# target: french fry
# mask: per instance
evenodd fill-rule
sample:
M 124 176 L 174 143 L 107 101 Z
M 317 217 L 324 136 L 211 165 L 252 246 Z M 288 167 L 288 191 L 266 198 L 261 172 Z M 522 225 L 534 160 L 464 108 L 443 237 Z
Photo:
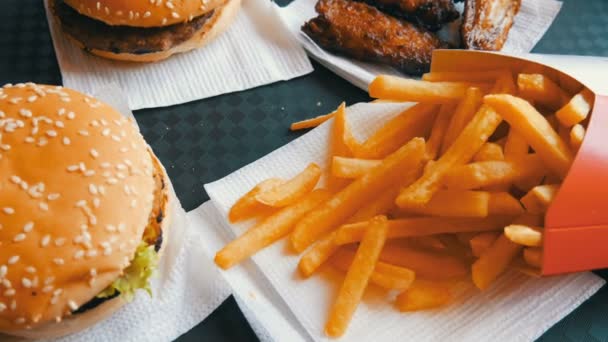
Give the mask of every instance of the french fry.
M 515 95 L 517 92 L 517 87 L 514 81 L 512 72 L 505 71 L 497 78 L 493 88 L 492 87 L 491 93 L 496 94 L 506 94 Z
M 460 259 L 468 261 L 472 256 L 472 252 L 468 246 L 462 244 L 455 235 L 451 234 L 442 234 L 437 236 L 437 237 L 442 243 L 445 247 L 445 252 L 450 255 L 455 256 Z
M 444 154 L 453 143 L 464 128 L 473 117 L 482 103 L 483 97 L 482 91 L 478 88 L 468 88 L 463 99 L 461 100 L 452 116 L 441 147 L 441 154 Z
M 318 165 L 311 163 L 307 168 L 290 180 L 264 191 L 259 192 L 255 197 L 257 201 L 268 206 L 275 207 L 284 207 L 294 203 L 311 191 L 316 185 L 321 176 L 322 171 Z
M 353 215 L 358 209 L 365 205 L 366 201 L 379 195 L 392 185 L 409 178 L 414 179 L 418 174 L 425 151 L 424 138 L 415 138 L 385 159 L 382 163 L 368 173 L 354 181 L 322 205 L 310 212 L 298 222 L 290 238 L 291 245 L 295 251 L 301 252 L 322 236 L 326 234 Z
M 388 122 L 371 136 L 360 146 L 360 150 L 357 157 L 367 159 L 382 159 L 394 152 L 414 137 L 426 137 L 432 127 L 436 111 L 438 107 L 435 105 L 420 103 L 407 109 Z
M 454 111 L 455 107 L 453 104 L 443 104 L 440 110 L 435 119 L 431 132 L 430 136 L 427 142 L 427 159 L 432 160 L 436 158 L 439 153 L 443 139 L 450 123 L 452 115 Z
M 406 238 L 420 236 L 425 236 L 448 233 L 480 232 L 489 231 L 500 231 L 513 220 L 509 217 L 499 216 L 480 219 L 454 218 L 418 217 L 390 220 L 388 222 L 388 239 Z M 359 242 L 362 238 L 368 223 L 365 221 L 343 225 L 337 230 L 333 241 L 338 245 L 344 245 Z
M 537 247 L 542 245 L 543 236 L 541 228 L 536 227 L 532 227 L 524 225 L 513 224 L 508 226 L 504 228 L 504 233 L 507 238 L 513 242 L 518 244 L 530 247 Z
M 487 106 L 483 106 L 475 115 L 471 122 L 467 125 L 452 145 L 448 149 L 418 180 L 401 192 L 396 201 L 397 205 L 402 208 L 412 208 L 421 207 L 430 201 L 433 196 L 439 189 L 443 178 L 452 168 L 467 163 L 486 141 L 500 123 L 502 119 L 496 112 Z
M 556 197 L 559 190 L 559 185 L 553 184 L 546 184 L 544 185 L 540 185 L 535 187 L 526 194 L 520 201 L 528 212 L 535 214 L 545 213 L 555 197 Z
M 510 268 L 528 276 L 536 278 L 541 278 L 542 276 L 540 269 L 540 268 L 535 267 L 531 266 L 521 257 L 517 257 L 511 262 L 510 267 Z
M 497 161 L 504 160 L 503 150 L 501 146 L 495 143 L 490 142 L 486 142 L 479 150 L 474 156 L 472 160 L 475 162 L 492 161 Z
M 446 305 L 451 301 L 451 294 L 449 288 L 443 284 L 416 280 L 408 289 L 397 296 L 396 301 L 396 305 L 399 310 L 403 312 L 407 312 L 431 309 Z
M 406 289 L 411 285 L 415 278 L 415 273 L 411 270 L 402 267 L 396 266 L 378 261 L 370 278 L 370 282 L 385 289 L 392 290 L 402 290 Z M 340 249 L 332 256 L 331 261 L 332 265 L 342 272 L 347 272 L 350 267 L 355 256 L 355 252 L 348 250 Z
M 349 223 L 353 223 L 367 220 L 377 215 L 384 214 L 388 212 L 395 207 L 395 200 L 399 192 L 399 187 L 394 187 L 387 190 L 374 199 L 370 199 L 367 204 L 357 211 L 347 222 Z M 416 178 L 417 176 L 412 177 Z
M 486 289 L 506 270 L 513 259 L 520 253 L 523 248 L 521 245 L 514 243 L 506 237 L 503 232 L 496 240 L 491 247 L 485 250 L 477 261 L 472 266 L 472 278 L 475 285 L 482 290 Z M 524 214 L 514 221 L 515 224 L 521 224 L 533 226 L 542 225 L 543 216 Z
M 399 244 L 394 244 L 389 241 L 384 247 L 380 256 L 380 260 L 384 262 L 413 270 L 416 274 L 416 278 L 423 278 L 433 280 L 441 280 L 459 278 L 465 276 L 468 272 L 466 265 L 463 261 L 455 257 L 449 255 L 432 252 L 423 251 Z
M 331 337 L 339 337 L 344 333 L 359 303 L 368 284 L 370 278 L 376 266 L 377 261 L 385 243 L 387 230 L 386 217 L 379 216 L 372 219 L 363 239 L 356 253 L 353 261 L 347 273 L 334 303 L 331 309 L 329 317 L 325 327 L 326 334 Z
M 582 125 L 578 124 L 575 124 L 571 129 L 569 133 L 569 138 L 571 148 L 576 151 L 581 147 L 583 140 L 585 136 L 585 129 Z
M 501 234 L 492 245 L 491 247 L 486 249 L 472 266 L 472 278 L 474 283 L 479 289 L 484 290 L 488 288 L 494 281 L 494 280 L 506 270 L 510 263 L 517 255 L 523 247 L 510 241 L 504 234 Z
M 327 114 L 318 116 L 314 118 L 304 120 L 297 122 L 291 124 L 290 129 L 292 131 L 302 130 L 316 127 L 329 120 L 334 117 L 335 113 L 336 112 L 334 112 Z
M 315 190 L 295 204 L 285 208 L 267 218 L 259 224 L 251 228 L 242 235 L 229 243 L 216 254 L 215 259 L 216 264 L 224 269 L 228 269 L 254 254 L 263 248 L 275 242 L 288 234 L 291 230 L 296 222 L 309 211 L 330 197 L 330 194 L 324 190 Z
M 544 173 L 544 166 L 538 157 L 532 153 L 521 158 L 510 161 L 487 161 L 468 164 L 456 167 L 449 171 L 444 177 L 441 183 L 449 189 L 464 190 L 477 189 L 497 185 L 501 185 L 510 184 L 514 182 L 525 180 L 531 177 L 536 176 L 540 178 Z
M 519 201 L 507 192 L 498 192 L 496 193 L 491 193 L 488 208 L 489 215 L 500 215 L 517 216 L 522 214 L 525 212 L 524 208 Z
M 358 147 L 355 142 L 350 131 L 346 118 L 346 114 L 345 103 L 342 103 L 335 112 L 333 125 L 332 128 L 330 140 L 330 156 L 352 157 L 355 151 Z M 350 182 L 348 180 L 338 179 L 330 175 L 328 178 L 328 186 L 331 190 L 336 191 L 340 190 Z
M 489 212 L 490 193 L 483 191 L 438 190 L 428 203 L 420 207 L 404 209 L 408 212 L 425 215 L 448 217 L 487 217 Z
M 333 158 L 331 172 L 334 177 L 352 179 L 358 178 L 367 173 L 372 169 L 380 164 L 382 160 L 371 160 L 365 159 L 349 158 L 334 156 Z
M 479 258 L 486 250 L 492 246 L 492 245 L 500 235 L 500 232 L 485 232 L 481 233 L 470 239 L 469 243 L 474 256 Z
M 370 97 L 374 98 L 396 100 L 405 102 L 438 103 L 447 103 L 459 100 L 464 97 L 466 89 L 476 84 L 469 82 L 430 82 L 385 75 L 380 75 L 375 78 L 369 86 L 369 93 Z M 481 86 L 487 89 L 487 84 Z
M 539 268 L 543 267 L 542 266 L 542 249 L 540 248 L 536 248 L 530 247 L 532 248 L 525 248 L 523 254 L 524 259 L 527 264 L 534 267 Z
M 332 232 L 318 241 L 303 255 L 298 264 L 298 268 L 302 276 L 307 277 L 311 275 L 337 251 L 339 246 L 334 241 L 337 232 Z
M 573 159 L 572 154 L 568 147 L 546 120 L 536 109 L 525 100 L 508 95 L 489 95 L 484 98 L 484 102 L 495 109 L 512 127 L 518 131 L 536 152 L 543 161 L 558 175 L 562 178 L 567 174 Z
M 586 89 L 572 97 L 568 103 L 556 112 L 556 117 L 561 124 L 566 127 L 571 127 L 584 121 L 590 113 L 593 101 L 593 94 Z
M 260 183 L 248 192 L 235 203 L 230 210 L 228 215 L 229 221 L 233 223 L 253 218 L 261 215 L 265 213 L 269 213 L 273 209 L 257 201 L 256 196 L 260 193 L 271 189 L 284 183 L 284 180 L 276 178 L 271 178 Z
M 513 129 L 510 129 L 505 143 L 504 150 L 504 158 L 508 160 L 514 160 L 528 155 L 529 149 L 529 145 L 525 140 L 523 136 Z
M 416 246 L 425 249 L 433 251 L 446 251 L 446 246 L 437 236 L 431 235 L 427 235 L 425 236 L 418 236 L 412 237 L 408 240 Z
M 552 110 L 556 110 L 562 107 L 568 102 L 569 98 L 568 94 L 549 78 L 542 74 L 519 74 L 517 81 L 520 96 L 534 101 L 539 104 Z
M 492 83 L 496 81 L 499 77 L 507 73 L 510 74 L 512 73 L 506 69 L 498 69 L 496 70 L 481 71 L 469 72 L 432 72 L 426 73 L 422 75 L 422 80 L 432 82 L 469 82 L 488 83 Z

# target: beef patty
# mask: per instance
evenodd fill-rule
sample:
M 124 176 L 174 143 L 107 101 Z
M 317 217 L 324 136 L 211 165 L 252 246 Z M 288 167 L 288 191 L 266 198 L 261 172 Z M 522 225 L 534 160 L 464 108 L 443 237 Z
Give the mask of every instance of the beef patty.
M 85 50 L 98 50 L 111 52 L 116 54 L 123 53 L 135 54 L 139 55 L 166 51 L 192 38 L 197 32 L 201 30 L 209 18 L 213 16 L 214 10 L 195 18 L 188 22 L 163 27 L 143 28 L 127 26 L 112 26 L 83 15 L 69 6 L 62 0 L 53 0 L 52 6 L 55 16 L 60 20 L 63 30 L 83 45 Z

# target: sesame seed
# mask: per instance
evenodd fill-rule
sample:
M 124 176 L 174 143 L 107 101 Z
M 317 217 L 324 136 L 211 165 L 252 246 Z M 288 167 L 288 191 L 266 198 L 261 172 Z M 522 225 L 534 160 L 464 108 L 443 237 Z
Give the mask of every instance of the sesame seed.
M 8 289 L 3 293 L 5 297 L 11 297 L 15 295 L 16 291 L 13 289 Z
M 0 268 L 0 278 L 4 278 L 7 275 L 8 269 L 6 265 L 1 265 Z
M 63 289 L 57 289 L 53 292 L 53 296 L 57 297 L 61 295 L 63 293 Z
M 94 208 L 99 208 L 100 204 L 100 199 L 97 197 L 93 198 L 93 202 L 92 200 Z
M 110 224 L 108 225 L 106 225 L 105 229 L 109 232 L 115 232 L 117 230 L 115 226 Z
M 15 213 L 15 210 L 13 208 L 9 207 L 4 207 L 3 210 L 4 213 L 8 215 L 11 215 Z
M 28 273 L 32 274 L 36 273 L 36 268 L 32 266 L 29 266 L 25 268 L 25 271 Z
M 118 16 L 122 16 L 124 14 L 123 11 L 119 11 L 121 10 L 115 12 L 117 13 L 114 13 Z
M 81 250 L 77 251 L 74 255 L 74 259 L 82 259 L 84 256 L 85 252 L 84 250 Z
M 48 235 L 43 236 L 43 238 L 41 240 L 41 246 L 44 247 L 48 246 L 48 243 L 49 245 L 51 239 L 50 235 L 46 234 Z
M 95 225 L 97 224 L 97 220 L 96 216 L 92 215 L 90 215 L 89 218 L 89 222 L 91 225 Z
M 46 138 L 42 137 L 40 138 L 39 139 L 39 140 L 37 144 L 37 146 L 42 147 L 47 145 L 48 144 L 48 140 Z
M 104 7 L 104 12 L 107 14 L 105 15 L 110 15 L 110 9 L 108 7 Z
M 61 101 L 66 102 L 66 103 L 71 102 L 71 99 L 68 97 L 61 97 Z
M 120 223 L 118 226 L 118 231 L 120 232 L 124 232 L 124 231 L 126 227 L 124 223 Z
M 177 12 L 173 12 L 171 13 L 172 17 L 176 19 L 180 17 L 180 16 Z
M 2 312 L 6 310 L 7 308 L 7 307 L 4 303 L 0 302 L 0 312 Z
M 93 277 L 97 276 L 97 270 L 94 268 L 93 267 L 90 271 L 90 275 Z
M 167 22 L 167 18 L 163 18 L 161 22 L 162 22 L 162 25 L 165 25 Z
M 166 5 L 166 7 L 170 9 L 174 9 L 174 6 L 171 2 L 167 1 L 165 5 Z
M 56 193 L 52 193 L 47 196 L 47 198 L 50 202 L 51 201 L 57 200 L 60 196 L 60 194 Z
M 150 11 L 146 11 L 143 15 L 144 18 L 147 18 L 151 16 L 151 12 Z
M 11 302 L 10 307 L 11 310 L 14 311 L 15 311 L 17 307 L 17 303 L 16 300 L 13 299 Z M 13 291 L 13 296 L 15 293 L 13 289 Z
M 112 254 L 112 248 L 108 246 L 109 247 L 104 248 L 103 256 L 104 254 L 104 256 L 108 256 Z
M 10 177 L 10 179 L 13 183 L 18 184 L 22 181 L 21 180 L 19 176 L 14 175 Z
M 97 150 L 93 149 L 90 150 L 90 155 L 94 158 L 100 157 L 99 156 L 99 154 Z
M 101 134 L 104 136 L 108 136 L 110 133 L 110 129 L 108 128 L 106 128 L 102 130 Z
M 64 108 L 60 108 L 58 111 L 58 115 L 61 116 L 62 116 L 66 113 L 66 109 Z
M 55 137 L 57 136 L 57 132 L 53 130 L 48 130 L 46 133 L 47 136 L 51 137 Z
M 100 164 L 101 168 L 110 168 L 111 166 L 111 164 L 107 162 L 103 162 Z
M 13 255 L 15 256 L 11 256 L 8 260 L 7 263 L 10 265 L 16 264 L 20 259 L 20 256 L 17 255 Z
M 95 171 L 91 169 L 87 170 L 84 173 L 84 174 L 86 177 L 90 177 L 94 175 L 95 175 Z
M 32 281 L 29 279 L 24 277 L 23 279 L 22 277 L 22 285 L 26 288 L 31 288 L 32 286 Z
M 13 239 L 14 242 L 20 242 L 24 240 L 25 240 L 26 236 L 24 233 L 20 233 L 16 235 Z
M 78 207 L 82 207 L 86 206 L 86 200 L 80 200 L 76 202 L 75 206 Z
M 57 120 L 56 122 L 55 120 L 55 126 L 59 128 L 64 128 L 65 126 L 65 124 L 61 121 Z
M 120 137 L 116 135 L 113 135 L 111 136 L 112 140 L 113 140 L 117 142 L 120 142 L 121 141 Z
M 76 311 L 78 308 L 78 306 L 74 301 L 70 300 L 69 299 L 68 304 L 69 308 L 73 311 Z
M 2 285 L 6 288 L 9 289 L 7 288 L 12 288 L 12 283 L 7 279 L 3 279 L 2 281 Z
M 34 223 L 32 222 L 28 222 L 24 225 L 23 230 L 26 234 L 27 233 L 32 231 L 34 226 Z
M 53 291 L 54 287 L 52 285 L 48 285 L 46 286 L 42 289 L 43 294 L 44 293 L 51 293 L 49 292 Z
M 88 250 L 86 254 L 87 258 L 92 258 L 97 256 L 98 254 L 97 250 L 93 250 L 95 249 L 91 250 Z
M 78 133 L 83 136 L 88 136 L 90 135 L 88 131 L 84 130 L 79 130 Z
M 49 207 L 47 203 L 45 202 L 40 202 L 39 204 L 39 208 L 44 211 L 48 211 L 49 209 Z
M 79 168 L 81 171 L 85 171 L 86 170 L 86 166 L 83 162 L 79 162 L 78 164 Z
M 27 137 L 23 140 L 27 143 L 34 143 L 35 141 L 35 139 L 33 137 L 29 136 Z
M 17 104 L 23 99 L 19 97 L 15 97 L 17 98 L 13 98 L 10 100 L 8 101 L 12 104 Z
M 132 20 L 133 20 L 134 16 L 134 15 L 133 11 L 129 11 L 129 19 Z
M 31 103 L 35 102 L 38 98 L 39 97 L 35 95 L 31 95 L 33 96 L 28 97 L 27 101 L 30 103 Z
M 101 4 L 98 0 L 96 3 L 96 9 L 99 11 L 101 8 Z
M 135 208 L 136 207 L 136 203 L 137 203 L 136 199 L 132 199 L 130 204 L 131 208 Z
M 63 137 L 63 144 L 66 145 L 70 145 L 71 142 L 69 138 L 67 137 Z
M 21 109 L 19 110 L 19 114 L 24 117 L 29 118 L 31 118 L 33 114 L 32 113 L 30 110 L 21 108 L 23 109 Z
M 51 304 L 54 305 L 58 303 L 59 298 L 57 297 L 52 297 L 50 301 Z M 61 322 L 61 318 L 62 317 L 58 316 L 54 318 L 57 323 Z
M 96 184 L 89 184 L 89 191 L 92 195 L 96 195 L 98 194 L 98 190 L 96 186 L 94 185 Z
M 69 112 L 67 113 L 67 117 L 70 121 L 71 120 L 75 119 L 75 113 L 73 112 Z
M 118 183 L 118 180 L 115 178 L 109 178 L 108 180 L 107 178 L 107 183 L 111 185 L 114 185 Z
M 117 172 L 116 175 L 119 179 L 125 179 L 126 177 L 123 173 L 119 172 Z
M 64 261 L 62 258 L 57 258 L 53 259 L 53 262 L 57 265 L 64 265 L 65 262 Z
M 74 172 L 78 170 L 79 168 L 79 166 L 77 165 L 71 165 L 67 167 L 67 171 L 72 172 Z
M 59 247 L 65 244 L 66 239 L 64 238 L 56 238 L 54 243 L 56 244 L 54 245 Z

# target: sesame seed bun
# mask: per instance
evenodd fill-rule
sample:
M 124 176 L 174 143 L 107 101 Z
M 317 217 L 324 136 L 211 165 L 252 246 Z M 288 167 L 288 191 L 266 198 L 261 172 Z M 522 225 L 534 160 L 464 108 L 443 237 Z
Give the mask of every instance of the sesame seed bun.
M 81 14 L 103 22 L 109 25 L 121 25 L 137 27 L 160 27 L 185 22 L 193 18 L 204 14 L 224 4 L 225 0 L 111 0 L 65 0 L 65 2 Z
M 166 230 L 170 198 L 170 184 L 165 171 L 151 151 L 136 127 L 113 108 L 81 93 L 61 87 L 30 84 L 3 87 L 0 91 L 0 268 L 0 333 L 37 338 L 57 337 L 86 328 L 110 315 L 125 303 L 120 296 L 83 313 L 71 314 L 95 297 L 121 275 L 132 259 L 147 230 L 159 223 L 163 239 L 167 239 Z

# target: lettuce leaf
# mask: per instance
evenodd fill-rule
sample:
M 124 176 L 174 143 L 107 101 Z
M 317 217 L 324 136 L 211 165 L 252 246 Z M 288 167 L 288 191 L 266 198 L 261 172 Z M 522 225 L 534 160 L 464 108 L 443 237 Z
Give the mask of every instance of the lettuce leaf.
M 150 284 L 150 279 L 154 274 L 157 268 L 159 260 L 159 256 L 152 245 L 142 242 L 138 247 L 136 251 L 135 256 L 128 267 L 124 270 L 124 274 L 115 281 L 97 296 L 99 298 L 105 298 L 112 297 L 119 294 L 128 301 L 132 301 L 137 290 L 141 289 L 146 291 L 151 297 L 152 295 Z

